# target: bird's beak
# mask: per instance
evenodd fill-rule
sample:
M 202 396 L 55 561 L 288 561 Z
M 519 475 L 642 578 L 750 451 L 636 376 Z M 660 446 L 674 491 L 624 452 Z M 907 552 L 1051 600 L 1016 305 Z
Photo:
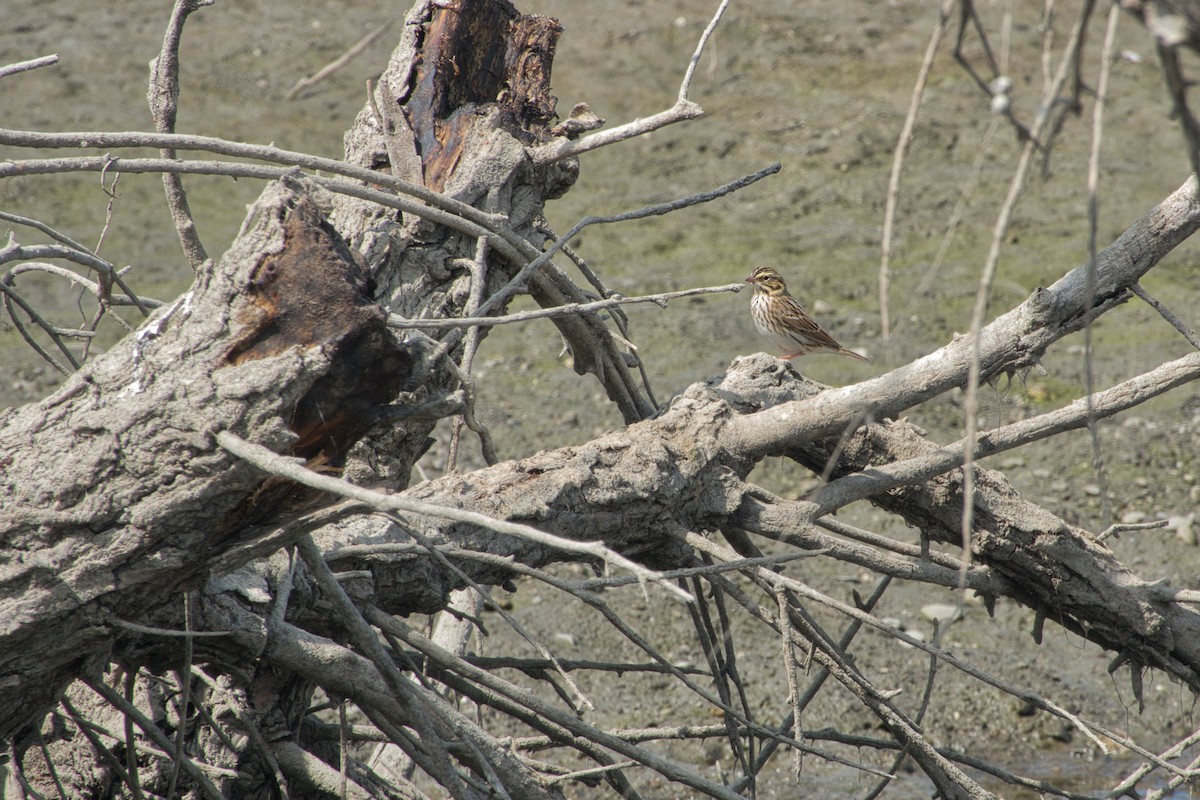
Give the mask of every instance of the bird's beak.
M 746 284 L 747 283 L 753 284 L 756 282 L 754 276 L 752 275 L 745 279 Z

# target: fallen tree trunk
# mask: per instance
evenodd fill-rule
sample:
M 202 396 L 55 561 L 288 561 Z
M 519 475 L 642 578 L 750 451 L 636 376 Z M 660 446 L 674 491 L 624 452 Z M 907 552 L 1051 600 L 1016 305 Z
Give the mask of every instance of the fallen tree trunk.
M 414 359 L 387 334 L 382 311 L 366 299 L 364 273 L 301 187 L 281 183 L 270 187 L 252 209 L 242 234 L 219 264 L 202 272 L 192 290 L 153 316 L 134 334 L 75 374 L 53 396 L 0 417 L 0 453 L 4 453 L 0 517 L 0 669 L 10 699 L 0 709 L 0 738 L 37 719 L 71 679 L 102 667 L 124 622 L 141 623 L 160 606 L 180 603 L 179 591 L 202 584 L 212 559 L 236 544 L 247 524 L 286 518 L 312 499 L 293 485 L 270 481 L 214 446 L 213 433 L 233 429 L 317 466 L 339 465 L 374 407 L 388 403 L 412 369 Z

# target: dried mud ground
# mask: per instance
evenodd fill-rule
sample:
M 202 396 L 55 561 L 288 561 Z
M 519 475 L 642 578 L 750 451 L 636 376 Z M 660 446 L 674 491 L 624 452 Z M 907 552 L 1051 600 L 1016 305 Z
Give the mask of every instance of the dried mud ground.
M 704 191 L 779 160 L 780 174 L 717 202 L 645 221 L 587 229 L 575 246 L 612 289 L 629 295 L 738 281 L 760 262 L 777 265 L 838 338 L 871 354 L 870 365 L 817 356 L 802 363 L 807 376 L 838 385 L 875 375 L 929 351 L 967 327 L 979 273 L 1019 150 L 1011 126 L 988 112 L 988 101 L 942 46 L 912 140 L 898 210 L 891 294 L 892 338 L 882 340 L 877 280 L 884 205 L 893 150 L 937 10 L 932 2 L 779 3 L 735 0 L 698 67 L 692 93 L 706 117 L 583 156 L 578 184 L 546 213 L 560 231 L 584 215 L 613 213 Z M 186 30 L 179 130 L 338 156 L 341 138 L 396 38 L 406 5 L 304 1 L 219 4 L 196 13 Z M 1087 434 L 1069 435 L 992 460 L 1029 498 L 1095 532 L 1112 520 L 1171 519 L 1172 528 L 1123 535 L 1110 545 L 1138 576 L 1200 588 L 1200 553 L 1190 535 L 1195 505 L 1200 397 L 1188 386 L 1098 428 L 1105 478 L 1097 477 Z M 9 1 L 0 42 L 2 64 L 58 51 L 62 64 L 5 80 L 0 110 L 8 126 L 46 130 L 147 130 L 146 65 L 158 50 L 167 4 Z M 973 603 L 941 641 L 975 666 L 1158 750 L 1196 728 L 1193 698 L 1159 674 L 1146 675 L 1144 711 L 1138 708 L 1125 667 L 1109 675 L 1112 656 L 1047 622 L 1042 645 L 1034 644 L 1032 611 L 1001 601 L 993 618 Z M 716 2 L 610 2 L 526 0 L 520 10 L 558 16 L 566 27 L 553 68 L 560 113 L 583 101 L 612 125 L 653 113 L 673 102 L 688 58 Z M 1118 747 L 1102 746 L 1063 722 L 942 665 L 934 681 L 923 724 L 938 743 L 1075 791 L 1102 795 L 1138 761 Z M 534 323 L 499 330 L 485 340 L 478 361 L 481 412 L 505 458 L 586 439 L 621 422 L 594 384 L 569 370 L 549 325 Z M 1122 18 L 1117 34 L 1100 169 L 1100 247 L 1182 182 L 1188 167 L 1147 34 L 1132 18 Z M 1086 260 L 1086 173 L 1092 104 L 1079 116 L 1068 116 L 1054 148 L 1031 175 L 1004 243 L 991 308 L 997 314 Z M 660 402 L 759 347 L 750 330 L 744 294 L 630 309 L 631 329 Z M 102 250 L 147 295 L 169 300 L 190 280 L 153 177 L 121 178 Z M 670 681 L 603 674 L 578 677 L 598 726 L 627 727 L 719 722 L 708 706 Z M 506 602 L 530 631 L 562 657 L 637 661 L 641 654 L 597 618 L 539 585 L 523 584 Z M 1187 344 L 1144 304 L 1132 302 L 1105 317 L 1093 330 L 1094 382 L 1102 388 L 1187 351 Z M 37 218 L 91 245 L 104 229 L 109 199 L 90 175 L 10 180 L 0 185 L 0 209 Z M 1082 336 L 1061 342 L 1045 359 L 1045 370 L 984 391 L 983 425 L 994 426 L 1059 406 L 1083 393 L 1085 368 Z M 652 588 L 645 597 L 635 586 L 606 595 L 666 656 L 701 664 L 686 609 Z M 921 706 L 929 659 L 869 630 L 853 643 L 858 665 L 912 715 Z M 737 658 L 752 709 L 768 725 L 788 712 L 777 642 L 745 624 L 735 625 Z M 758 796 L 861 797 L 876 780 L 863 772 L 808 757 L 797 787 L 788 757 L 777 755 L 764 774 Z M 1029 122 L 1043 83 L 1041 4 L 1014 3 L 1009 63 L 1015 115 Z M 259 185 L 198 177 L 187 184 L 202 236 L 214 254 L 225 250 Z M 7 324 L 0 324 L 0 407 L 37 400 L 59 381 Z M 1200 294 L 1196 245 L 1187 242 L 1146 278 L 1144 286 L 1194 324 Z M 829 685 L 803 717 L 804 729 L 878 735 L 877 723 L 844 692 Z M 839 600 L 870 592 L 875 578 L 838 562 L 816 557 L 791 564 L 787 571 Z M 896 584 L 876 612 L 927 638 L 933 631 L 921 607 L 954 599 L 951 591 Z M 286 91 L 389 17 L 398 23 L 347 67 L 293 102 Z M 20 279 L 27 297 L 65 325 L 81 318 L 77 294 L 60 285 Z M 961 435 L 961 398 L 948 397 L 908 415 L 938 442 Z M 704 745 L 664 743 L 661 751 L 715 778 L 733 768 L 718 740 Z M 784 496 L 800 496 L 815 483 L 798 468 L 769 462 L 753 477 Z M 843 520 L 912 542 L 916 534 L 866 506 L 843 511 Z M 493 614 L 483 652 L 531 655 Z M 1093 21 L 1084 61 L 1088 85 L 1096 85 L 1104 14 Z M 887 796 L 929 796 L 929 783 L 906 767 Z M 1061 3 L 1051 28 L 1056 55 L 1068 36 L 1078 3 Z M 853 763 L 887 765 L 892 756 L 815 742 Z M 648 797 L 676 797 L 678 790 L 640 772 L 633 777 Z M 980 4 L 998 52 L 1001 4 Z M 979 40 L 968 38 L 965 54 L 981 66 Z M 980 778 L 1007 796 L 1037 796 L 1008 787 Z M 441 469 L 437 448 L 423 466 L 430 475 Z M 817 610 L 821 622 L 836 632 L 844 622 Z M 96 351 L 121 334 L 102 328 Z

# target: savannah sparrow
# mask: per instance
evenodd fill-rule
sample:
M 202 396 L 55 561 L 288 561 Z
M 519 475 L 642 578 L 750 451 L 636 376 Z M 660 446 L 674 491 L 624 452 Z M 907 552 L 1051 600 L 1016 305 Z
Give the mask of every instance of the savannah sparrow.
M 868 359 L 843 347 L 813 320 L 798 301 L 789 294 L 782 276 L 772 267 L 759 267 L 745 280 L 753 286 L 753 294 L 751 298 L 751 312 L 757 330 L 773 344 L 787 354 L 779 356 L 784 359 L 790 359 L 814 352 L 827 352 L 845 355 L 864 361 Z

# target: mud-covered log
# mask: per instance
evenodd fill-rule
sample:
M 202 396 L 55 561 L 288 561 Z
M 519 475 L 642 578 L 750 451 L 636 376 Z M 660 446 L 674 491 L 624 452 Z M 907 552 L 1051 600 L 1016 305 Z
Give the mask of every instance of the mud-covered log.
M 287 515 L 307 505 L 307 493 L 269 479 L 215 446 L 213 432 L 231 429 L 324 468 L 336 467 L 363 429 L 364 412 L 391 399 L 413 367 L 412 359 L 386 331 L 383 312 L 366 299 L 366 277 L 301 184 L 272 184 L 255 205 L 237 240 L 217 265 L 209 265 L 186 294 L 148 319 L 135 333 L 87 365 L 45 400 L 0 416 L 0 664 L 6 701 L 0 705 L 0 739 L 36 719 L 75 675 L 98 673 L 128 622 L 144 624 L 149 613 L 164 604 L 182 604 L 180 590 L 202 584 L 212 559 L 235 544 L 248 522 Z

